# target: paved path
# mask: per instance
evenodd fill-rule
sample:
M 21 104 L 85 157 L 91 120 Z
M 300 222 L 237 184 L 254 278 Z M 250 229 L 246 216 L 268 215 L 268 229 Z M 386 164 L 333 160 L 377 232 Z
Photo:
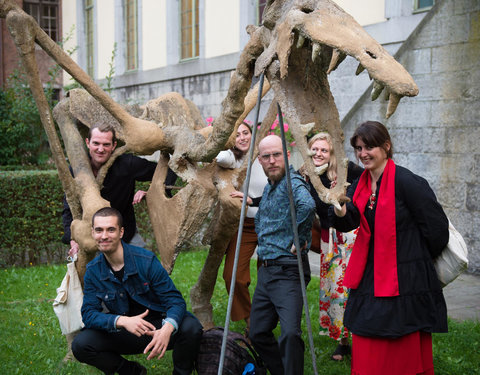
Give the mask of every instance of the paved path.
M 452 318 L 459 320 L 471 319 L 472 320 L 480 321 L 480 276 L 466 273 L 463 273 L 455 280 L 444 288 L 444 295 L 447 303 L 448 315 Z
M 448 316 L 457 320 L 463 320 L 467 319 L 480 321 L 480 275 L 476 275 L 465 273 L 463 273 L 455 280 L 444 288 L 444 295 L 446 300 L 448 312 Z M 320 255 L 309 251 L 310 266 L 312 274 L 318 276 L 319 276 L 319 263 Z

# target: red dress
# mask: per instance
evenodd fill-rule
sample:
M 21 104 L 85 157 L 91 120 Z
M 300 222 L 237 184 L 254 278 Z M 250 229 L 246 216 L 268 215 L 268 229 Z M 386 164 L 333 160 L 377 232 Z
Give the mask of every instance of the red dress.
M 430 333 L 417 331 L 399 338 L 393 339 L 374 337 L 368 337 L 352 334 L 352 352 L 351 375 L 415 375 L 420 374 L 433 375 L 434 371 L 432 349 L 432 338 Z

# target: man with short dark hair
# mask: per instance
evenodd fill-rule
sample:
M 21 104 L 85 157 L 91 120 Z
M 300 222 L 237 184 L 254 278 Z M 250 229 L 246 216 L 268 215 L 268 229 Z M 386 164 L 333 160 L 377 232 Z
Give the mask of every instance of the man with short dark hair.
M 249 338 L 272 375 L 303 375 L 304 357 L 304 343 L 301 337 L 301 322 L 303 303 L 300 278 L 295 247 L 287 186 L 285 165 L 281 139 L 274 134 L 264 138 L 259 144 L 259 160 L 268 179 L 255 219 L 255 229 L 258 235 L 258 246 L 257 251 L 259 266 L 257 284 L 253 297 Z M 290 168 L 293 198 L 295 207 L 299 239 L 301 246 L 305 283 L 308 284 L 310 277 L 310 270 L 307 253 L 311 240 L 311 230 L 315 207 L 307 184 L 300 175 Z M 281 326 L 281 334 L 277 343 L 273 332 L 279 321 Z
M 144 248 L 145 244 L 138 233 L 133 205 L 139 203 L 147 193 L 141 190 L 135 193 L 135 181 L 151 181 L 156 168 L 157 163 L 129 154 L 123 154 L 118 157 L 110 167 L 104 180 L 100 195 L 110 202 L 111 207 L 118 209 L 124 218 L 124 225 L 125 231 L 123 241 Z M 99 170 L 110 158 L 117 145 L 114 128 L 110 125 L 96 124 L 90 128 L 88 136 L 85 141 L 89 152 L 90 162 L 94 176 L 97 176 Z M 78 252 L 78 243 L 71 238 L 70 228 L 73 218 L 65 197 L 62 218 L 64 229 L 63 242 L 72 246 L 68 254 L 72 256 Z M 174 185 L 177 176 L 169 169 L 165 183 L 169 185 Z
M 82 319 L 85 327 L 75 338 L 72 344 L 72 352 L 79 361 L 93 366 L 108 374 L 146 374 L 146 368 L 137 362 L 127 360 L 121 356 L 127 354 L 148 354 L 147 359 L 162 358 L 166 350 L 174 350 L 172 355 L 174 368 L 173 374 L 192 374 L 202 334 L 202 327 L 198 320 L 186 310 L 186 304 L 182 296 L 155 255 L 148 250 L 130 245 L 122 241 L 124 231 L 121 214 L 115 208 L 105 207 L 94 213 L 92 220 L 92 235 L 97 244 L 100 254 L 88 264 L 84 278 L 84 298 L 82 308 Z

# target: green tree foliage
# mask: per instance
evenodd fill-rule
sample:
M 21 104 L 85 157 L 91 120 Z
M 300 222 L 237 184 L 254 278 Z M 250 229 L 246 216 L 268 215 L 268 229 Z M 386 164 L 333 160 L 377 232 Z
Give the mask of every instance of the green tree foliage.
M 0 143 L 2 146 L 0 149 L 0 165 L 28 165 L 43 164 L 47 162 L 50 156 L 50 152 L 46 135 L 41 124 L 39 113 L 27 82 L 27 78 L 24 72 L 17 68 L 8 79 L 4 88 L 0 90 Z M 47 98 L 51 99 L 53 90 L 46 88 Z
M 45 166 L 50 160 L 51 153 L 37 107 L 28 83 L 28 77 L 20 65 L 7 79 L 6 84 L 0 90 L 0 165 Z M 52 109 L 56 102 L 54 98 L 54 86 L 61 71 L 61 67 L 57 64 L 48 70 L 49 79 L 44 86 L 45 95 Z M 72 27 L 65 37 L 59 44 L 62 48 L 65 43 L 72 38 L 74 27 Z M 78 47 L 76 46 L 65 51 L 69 55 L 73 54 Z

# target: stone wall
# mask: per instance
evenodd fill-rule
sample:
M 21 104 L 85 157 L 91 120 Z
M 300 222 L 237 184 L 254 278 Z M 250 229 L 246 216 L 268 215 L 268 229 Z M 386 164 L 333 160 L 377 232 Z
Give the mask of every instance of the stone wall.
M 414 98 L 403 98 L 395 114 L 390 119 L 385 120 L 387 102 L 379 99 L 375 102 L 370 101 L 371 86 L 342 121 L 346 137 L 345 147 L 350 157 L 353 157 L 348 141 L 356 126 L 367 120 L 381 121 L 388 127 L 393 139 L 395 161 L 427 179 L 454 225 L 463 235 L 469 249 L 470 257 L 469 272 L 480 272 L 480 183 L 477 179 L 480 175 L 480 94 L 478 89 L 480 82 L 480 0 L 444 0 L 439 1 L 402 46 L 396 57 L 411 74 L 419 87 L 419 95 Z
M 121 103 L 130 104 L 144 104 L 149 100 L 157 98 L 164 94 L 171 92 L 176 92 L 195 103 L 204 117 L 216 117 L 220 114 L 222 101 L 227 95 L 231 74 L 239 60 L 239 52 L 227 55 L 213 58 L 207 60 L 203 59 L 193 60 L 153 70 L 134 72 L 113 78 L 115 89 L 113 93 L 114 99 Z M 100 80 L 101 84 L 106 82 Z

